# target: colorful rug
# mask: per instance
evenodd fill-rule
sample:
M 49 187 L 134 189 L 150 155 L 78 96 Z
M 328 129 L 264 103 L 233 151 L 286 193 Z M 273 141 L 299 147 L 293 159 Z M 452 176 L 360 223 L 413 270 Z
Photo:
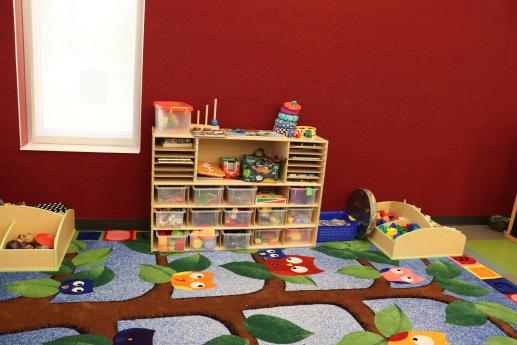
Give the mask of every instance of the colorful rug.
M 146 234 L 126 236 L 121 232 L 109 237 L 113 239 L 137 239 L 126 241 L 74 240 L 59 272 L 0 273 L 0 344 L 95 345 L 120 344 L 243 345 L 247 344 L 364 345 L 478 345 L 517 345 L 517 287 L 469 257 L 392 261 L 365 241 L 323 243 L 314 248 L 274 250 L 188 253 L 165 256 L 150 253 Z

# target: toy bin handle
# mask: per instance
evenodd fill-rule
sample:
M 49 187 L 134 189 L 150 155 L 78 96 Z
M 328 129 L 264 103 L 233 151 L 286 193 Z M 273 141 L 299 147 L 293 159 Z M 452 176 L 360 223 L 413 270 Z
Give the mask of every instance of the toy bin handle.
M 172 113 L 173 111 L 173 109 L 185 109 L 184 113 L 185 112 L 189 111 L 188 110 L 188 107 L 184 106 L 171 106 L 170 109 L 170 111 L 168 112 Z

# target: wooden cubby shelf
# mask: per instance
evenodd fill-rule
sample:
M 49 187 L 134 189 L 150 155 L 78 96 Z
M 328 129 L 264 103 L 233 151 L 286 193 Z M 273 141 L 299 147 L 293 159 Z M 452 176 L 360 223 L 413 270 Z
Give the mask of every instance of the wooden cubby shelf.
M 182 245 L 180 249 L 170 249 L 170 243 L 167 251 L 200 251 L 207 250 L 195 247 L 190 239 L 195 230 L 214 229 L 217 235 L 213 240 L 209 250 L 221 250 L 298 247 L 311 247 L 316 243 L 326 164 L 328 145 L 328 141 L 320 137 L 308 138 L 269 137 L 255 136 L 197 137 L 187 134 L 178 135 L 161 132 L 153 129 L 152 141 L 151 218 L 151 251 L 163 251 L 163 243 L 159 245 L 157 231 L 172 231 L 171 235 L 163 236 L 174 241 L 181 241 Z M 197 177 L 197 162 L 205 161 L 218 164 L 222 157 L 234 157 L 241 160 L 245 154 L 250 154 L 261 147 L 268 156 L 279 156 L 287 158 L 282 164 L 279 181 L 254 183 L 235 179 L 202 179 Z M 304 204 L 296 203 L 279 204 L 271 203 L 252 203 L 240 205 L 231 204 L 226 198 L 226 188 L 241 188 L 245 190 L 272 191 L 289 199 L 291 192 L 305 194 L 308 198 Z M 215 205 L 195 204 L 194 188 L 207 188 L 212 187 L 223 193 L 222 203 Z M 251 215 L 251 223 L 247 226 L 228 226 L 225 222 L 224 210 L 241 209 Z M 265 208 L 273 212 L 286 209 L 280 224 L 268 226 L 258 224 L 258 219 Z M 211 227 L 192 226 L 193 216 L 212 209 L 221 211 L 219 215 L 213 214 L 214 218 L 218 217 Z M 305 213 L 308 224 L 286 224 L 289 217 L 295 217 L 297 213 Z M 264 231 L 274 233 L 278 239 L 266 244 L 256 240 Z M 242 235 L 245 240 L 242 246 L 238 247 L 226 241 L 233 236 L 240 236 L 239 231 L 247 231 Z M 157 195 L 158 191 L 176 193 L 180 201 Z M 180 139 L 183 141 L 177 145 L 163 139 Z M 177 218 L 172 222 L 167 219 L 173 215 Z

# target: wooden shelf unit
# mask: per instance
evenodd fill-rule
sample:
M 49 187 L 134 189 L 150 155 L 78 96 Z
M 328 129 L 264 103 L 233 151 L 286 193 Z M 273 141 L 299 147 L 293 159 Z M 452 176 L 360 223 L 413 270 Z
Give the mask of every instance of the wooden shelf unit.
M 328 141 L 320 137 L 311 138 L 263 137 L 256 136 L 250 137 L 195 137 L 191 135 L 176 135 L 163 133 L 152 129 L 151 221 L 151 251 L 159 251 L 155 232 L 161 230 L 180 230 L 184 231 L 201 229 L 190 224 L 190 209 L 249 209 L 253 211 L 251 225 L 244 227 L 230 227 L 224 225 L 222 211 L 219 221 L 219 225 L 212 228 L 218 231 L 227 231 L 248 229 L 252 231 L 250 248 L 281 247 L 311 247 L 316 243 L 323 188 L 328 145 Z M 206 186 L 253 187 L 280 190 L 287 198 L 291 187 L 313 187 L 318 189 L 314 203 L 309 205 L 291 204 L 272 204 L 230 205 L 223 199 L 222 205 L 198 205 L 193 203 L 191 195 L 193 186 Z M 236 157 L 240 160 L 246 154 L 250 154 L 259 148 L 263 148 L 267 155 L 287 157 L 281 168 L 281 177 L 278 182 L 254 183 L 229 179 L 197 179 L 197 161 L 220 162 L 221 157 Z M 256 224 L 256 213 L 259 208 L 314 209 L 311 224 L 288 224 L 273 226 L 265 226 Z M 156 227 L 155 211 L 165 209 L 175 210 L 185 209 L 186 224 L 182 227 L 166 228 Z M 186 204 L 158 203 L 156 186 L 187 186 Z M 281 243 L 276 246 L 253 245 L 253 235 L 255 230 L 265 230 L 268 229 L 281 229 Z M 285 229 L 299 229 L 301 228 L 311 228 L 310 241 L 302 243 L 284 243 Z M 183 144 L 162 146 L 161 139 L 192 139 L 192 144 Z M 215 250 L 226 250 L 221 245 L 221 235 Z M 169 159 L 182 161 L 163 161 Z M 188 247 L 185 251 L 191 251 Z

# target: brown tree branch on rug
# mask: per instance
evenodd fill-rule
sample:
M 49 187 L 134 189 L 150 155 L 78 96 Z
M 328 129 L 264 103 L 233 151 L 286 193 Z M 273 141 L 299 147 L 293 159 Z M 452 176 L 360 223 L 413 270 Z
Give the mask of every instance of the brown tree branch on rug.
M 418 298 L 450 303 L 460 299 L 443 294 L 444 289 L 434 280 L 426 286 L 403 289 L 391 289 L 388 282 L 382 279 L 376 279 L 370 288 L 349 290 L 338 289 L 334 290 L 285 291 L 285 282 L 277 278 L 268 279 L 261 290 L 243 295 L 238 295 L 175 299 L 171 298 L 172 288 L 170 284 L 157 284 L 147 293 L 131 300 L 116 302 L 93 302 L 49 304 L 51 298 L 30 298 L 20 297 L 0 303 L 2 310 L 0 316 L 1 334 L 12 333 L 49 327 L 69 327 L 83 333 L 92 333 L 112 339 L 116 331 L 116 321 L 149 318 L 171 317 L 189 315 L 197 315 L 209 317 L 226 325 L 231 333 L 248 339 L 252 345 L 258 342 L 243 328 L 244 310 L 284 306 L 319 304 L 329 304 L 338 306 L 349 312 L 366 330 L 378 332 L 374 322 L 374 313 L 362 301 L 387 298 Z M 517 338 L 517 332 L 506 323 L 490 317 L 489 320 L 510 337 Z M 156 264 L 167 265 L 166 257 L 157 255 Z M 371 266 L 369 262 L 363 259 L 358 259 L 362 265 Z M 255 256 L 256 261 L 262 260 Z

